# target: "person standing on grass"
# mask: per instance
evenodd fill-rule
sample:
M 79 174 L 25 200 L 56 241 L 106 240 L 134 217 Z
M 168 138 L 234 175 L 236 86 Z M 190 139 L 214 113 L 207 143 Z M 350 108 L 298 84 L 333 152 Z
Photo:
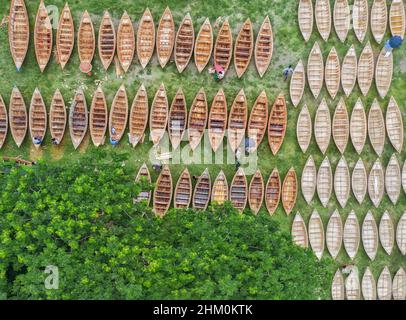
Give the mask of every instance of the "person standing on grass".
M 292 65 L 289 65 L 288 67 L 283 70 L 284 81 L 286 81 L 290 75 L 292 75 L 294 71 L 292 67 Z
M 399 36 L 393 36 L 386 42 L 384 47 L 385 49 L 385 57 L 389 57 L 392 53 L 393 49 L 398 48 L 400 47 L 403 41 L 403 39 Z

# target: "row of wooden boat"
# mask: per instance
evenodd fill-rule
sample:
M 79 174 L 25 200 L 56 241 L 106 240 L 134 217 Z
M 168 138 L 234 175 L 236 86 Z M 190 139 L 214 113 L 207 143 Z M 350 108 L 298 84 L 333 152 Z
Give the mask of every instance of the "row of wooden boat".
M 388 23 L 388 21 L 392 36 L 400 36 L 404 38 L 406 21 L 404 4 L 402 0 L 393 0 L 391 4 L 388 17 L 387 0 L 374 0 L 370 11 L 369 8 L 368 0 L 354 0 L 350 11 L 350 5 L 348 0 L 335 0 L 333 10 L 329 0 L 316 0 L 314 10 L 313 9 L 313 0 L 299 0 L 298 17 L 299 27 L 306 42 L 310 39 L 313 31 L 314 20 L 319 33 L 323 40 L 327 41 L 331 33 L 333 23 L 338 38 L 344 43 L 351 28 L 353 29 L 356 37 L 361 43 L 365 40 L 369 25 L 374 38 L 377 43 L 381 43 L 385 35 Z
M 385 148 L 386 134 L 394 149 L 399 153 L 402 151 L 404 130 L 402 116 L 399 106 L 394 97 L 391 97 L 388 104 L 385 118 L 378 100 L 374 99 L 367 116 L 362 100 L 358 99 L 349 116 L 345 102 L 343 98 L 341 98 L 335 109 L 332 120 L 329 108 L 325 99 L 323 99 L 317 109 L 314 121 L 314 134 L 316 142 L 321 152 L 325 155 L 332 137 L 337 148 L 341 154 L 345 153 L 350 137 L 356 153 L 361 154 L 363 150 L 368 136 L 371 144 L 377 155 L 381 156 Z M 297 125 L 297 137 L 298 143 L 303 153 L 306 153 L 312 139 L 313 133 L 313 128 L 312 119 L 308 107 L 304 105 L 298 116 Z

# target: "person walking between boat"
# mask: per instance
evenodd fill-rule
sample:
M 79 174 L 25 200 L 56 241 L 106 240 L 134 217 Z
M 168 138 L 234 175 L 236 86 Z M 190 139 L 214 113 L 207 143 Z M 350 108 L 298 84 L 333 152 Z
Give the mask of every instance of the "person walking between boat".
M 113 127 L 111 131 L 111 135 L 110 140 L 111 145 L 115 146 L 118 145 L 118 140 L 116 140 L 114 136 L 116 135 L 116 129 Z
M 209 73 L 212 74 L 214 74 L 214 79 L 218 81 L 222 80 L 223 79 L 225 75 L 225 71 L 223 67 L 217 64 L 215 64 L 214 67 L 209 69 Z
M 283 70 L 284 81 L 286 81 L 290 75 L 292 75 L 294 71 L 292 67 L 292 65 L 289 65 L 288 67 Z
M 400 47 L 403 41 L 403 39 L 399 36 L 393 36 L 386 42 L 384 47 L 385 49 L 385 57 L 389 57 L 392 53 L 393 49 L 398 48 Z

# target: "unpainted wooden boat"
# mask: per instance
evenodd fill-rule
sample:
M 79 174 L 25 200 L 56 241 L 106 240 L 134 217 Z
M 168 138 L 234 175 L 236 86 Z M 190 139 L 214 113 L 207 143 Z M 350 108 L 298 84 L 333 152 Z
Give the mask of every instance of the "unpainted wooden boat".
M 139 170 L 135 180 L 137 182 L 145 182 L 149 184 L 151 184 L 151 178 L 149 170 L 146 164 L 144 163 Z M 148 206 L 149 206 L 151 199 L 152 192 L 149 190 L 141 190 L 141 191 L 136 198 L 134 201 L 138 203 L 142 201 L 145 201 Z
M 353 209 L 349 214 L 344 225 L 343 235 L 343 239 L 344 247 L 347 253 L 351 260 L 354 259 L 358 252 L 360 241 L 360 229 L 358 219 Z
M 164 134 L 165 134 L 165 130 L 167 126 L 168 118 L 168 111 L 169 109 L 167 96 L 164 84 L 161 84 L 155 95 L 152 105 L 150 113 L 150 124 L 149 124 L 151 139 L 154 145 L 158 144 L 161 140 Z
M 403 213 L 403 214 L 399 220 L 397 225 L 396 234 L 396 241 L 399 249 L 403 256 L 404 255 L 406 254 L 406 213 Z
M 337 106 L 333 117 L 332 126 L 332 131 L 333 139 L 337 147 L 341 154 L 344 154 L 346 147 L 348 143 L 349 136 L 350 126 L 349 118 L 346 105 L 343 98 L 341 98 Z
M 231 28 L 229 24 L 228 19 L 223 22 L 222 26 L 218 32 L 214 48 L 213 55 L 214 64 L 220 65 L 224 70 L 226 73 L 230 65 L 232 56 L 233 48 L 233 38 Z
M 193 50 L 195 38 L 193 23 L 191 17 L 188 13 L 183 19 L 176 34 L 174 52 L 175 62 L 179 73 L 182 73 L 187 66 L 190 60 L 193 53 Z
M 309 242 L 312 249 L 314 253 L 319 260 L 322 258 L 325 246 L 325 236 L 323 222 L 320 216 L 317 211 L 318 210 L 314 210 L 309 220 L 308 227 L 308 232 Z
M 359 279 L 358 272 L 353 270 L 346 279 L 345 282 L 345 286 L 346 296 L 347 300 L 360 300 L 361 291 Z
M 389 198 L 395 206 L 397 202 L 400 194 L 402 181 L 401 180 L 401 171 L 399 163 L 395 154 L 393 154 L 390 159 L 385 171 L 385 184 L 386 192 Z
M 136 46 L 138 58 L 142 67 L 145 68 L 149 62 L 154 52 L 155 48 L 155 26 L 154 22 L 153 17 L 148 7 L 144 13 L 139 23 L 137 34 L 137 46 Z
M 333 47 L 330 52 L 326 60 L 325 72 L 325 76 L 326 88 L 333 100 L 337 94 L 340 86 L 341 78 L 341 68 L 339 58 L 335 47 Z
M 371 10 L 371 22 L 370 20 L 371 27 L 371 31 L 373 35 L 376 42 L 380 44 L 382 41 L 386 32 L 388 21 L 388 16 L 386 0 L 374 0 Z
M 129 122 L 129 140 L 130 144 L 134 147 L 143 140 L 148 121 L 149 109 L 147 92 L 143 84 L 142 84 L 138 90 L 131 107 Z
M 107 104 L 106 100 L 105 95 L 101 87 L 99 86 L 94 93 L 90 110 L 90 114 L 89 125 L 90 133 L 93 144 L 97 147 L 104 144 L 108 121 L 108 115 Z
M 270 113 L 268 127 L 268 139 L 269 145 L 273 155 L 276 155 L 280 149 L 284 141 L 285 136 L 287 127 L 287 112 L 286 103 L 284 95 L 280 94 L 276 99 Z
M 330 163 L 328 157 L 326 157 L 321 164 L 318 171 L 317 176 L 317 190 L 318 196 L 322 205 L 326 208 L 330 199 L 332 193 L 333 183 L 333 177 Z
M 353 170 L 352 177 L 352 190 L 354 194 L 355 197 L 361 205 L 366 195 L 368 182 L 367 174 L 364 163 L 363 163 L 362 159 L 359 159 L 356 164 Z
M 179 88 L 172 102 L 171 107 L 169 112 L 168 127 L 169 138 L 171 142 L 173 150 L 178 148 L 183 138 L 186 129 L 187 123 L 187 113 L 186 100 L 182 89 Z
M 378 279 L 377 284 L 377 294 L 378 300 L 391 300 L 392 296 L 392 278 L 389 270 L 387 266 L 385 266 Z
M 364 48 L 359 58 L 358 67 L 358 72 L 357 74 L 358 82 L 361 92 L 365 97 L 368 93 L 370 88 L 374 77 L 374 57 L 372 48 L 369 41 Z
M 213 32 L 212 27 L 208 18 L 207 17 L 202 25 L 196 38 L 196 41 L 194 49 L 194 57 L 196 66 L 199 73 L 201 73 L 208 63 L 211 57 L 212 52 L 213 48 Z
M 230 186 L 230 193 L 229 198 L 234 208 L 241 212 L 245 209 L 247 201 L 248 195 L 248 186 L 246 176 L 242 168 L 239 168 L 234 177 Z
M 159 176 L 154 190 L 153 201 L 153 209 L 156 214 L 162 217 L 167 213 L 171 204 L 172 199 L 173 185 L 171 173 L 169 167 L 165 165 Z
M 389 139 L 392 145 L 398 153 L 401 153 L 403 146 L 403 142 L 404 130 L 403 125 L 402 114 L 396 101 L 392 95 L 389 102 L 386 113 L 386 127 Z
M 343 157 L 339 161 L 336 168 L 334 176 L 334 188 L 336 197 L 338 201 L 342 208 L 345 208 L 349 198 L 351 189 L 351 180 L 348 165 L 343 155 Z
M 335 300 L 345 300 L 345 288 L 344 279 L 343 277 L 340 269 L 337 269 L 333 279 L 331 290 L 332 299 Z
M 256 40 L 255 49 L 255 61 L 256 67 L 261 78 L 263 77 L 269 66 L 272 58 L 273 50 L 273 35 L 272 26 L 268 16 L 266 16 L 261 26 Z
M 386 97 L 391 85 L 393 73 L 393 56 L 392 54 L 387 57 L 385 55 L 387 49 L 383 48 L 380 53 L 377 62 L 375 70 L 375 81 L 378 93 L 382 99 Z
M 259 210 L 261 209 L 264 197 L 264 182 L 261 171 L 259 170 L 258 169 L 251 180 L 249 187 L 248 198 L 249 205 L 254 214 L 258 214 Z
M 357 79 L 358 67 L 358 63 L 355 48 L 353 44 L 348 51 L 346 55 L 343 60 L 341 74 L 341 83 L 345 94 L 346 94 L 347 98 L 351 93 L 355 85 Z
M 215 153 L 222 143 L 225 134 L 227 123 L 228 114 L 226 97 L 224 93 L 223 89 L 220 89 L 214 98 L 211 107 L 209 115 L 208 124 L 208 134 L 210 143 L 212 148 Z
M 195 189 L 193 195 L 192 204 L 194 209 L 201 210 L 206 210 L 208 206 L 210 200 L 211 188 L 211 180 L 210 175 L 208 169 L 205 169 L 205 170 L 199 178 L 195 187 Z
M 47 65 L 51 56 L 53 47 L 53 42 L 52 27 L 48 13 L 43 0 L 41 0 L 37 13 L 35 22 L 34 31 L 34 43 L 36 58 L 41 72 L 43 72 Z
M 130 17 L 126 11 L 124 11 L 119 24 L 117 34 L 117 55 L 120 63 L 124 71 L 127 72 L 132 62 L 135 52 L 136 43 L 135 42 L 135 33 L 133 25 Z
M 314 21 L 313 12 L 313 7 L 312 0 L 299 0 L 298 16 L 299 28 L 306 43 L 309 40 L 312 34 Z
M 108 11 L 106 10 L 102 18 L 99 29 L 98 38 L 98 48 L 99 56 L 102 62 L 104 69 L 107 70 L 113 60 L 115 54 L 116 48 L 116 34 L 114 24 L 112 20 Z
M 316 190 L 317 180 L 317 168 L 312 156 L 309 156 L 309 157 L 303 169 L 301 179 L 301 188 L 303 196 L 306 202 L 310 205 L 311 202 L 314 196 Z
M 233 103 L 230 113 L 228 121 L 228 141 L 231 149 L 234 153 L 242 142 L 243 138 L 244 138 L 247 125 L 247 117 L 248 112 L 247 101 L 243 88 L 237 95 Z
M 267 129 L 268 119 L 268 98 L 264 89 L 257 98 L 251 111 L 250 117 L 248 123 L 247 129 L 248 137 L 254 141 L 255 141 L 255 145 L 248 147 L 248 152 L 254 152 L 258 148 L 262 141 L 265 135 Z
M 164 68 L 168 62 L 172 54 L 174 46 L 175 40 L 175 27 L 173 17 L 170 9 L 167 7 L 163 13 L 160 19 L 157 30 L 156 39 L 156 43 L 158 60 L 162 68 Z
M 91 64 L 94 56 L 96 43 L 94 29 L 92 21 L 90 16 L 87 10 L 83 14 L 79 27 L 78 34 L 78 48 L 79 58 L 81 65 L 80 67 L 82 71 L 88 73 L 91 69 Z
M 266 185 L 265 192 L 265 203 L 269 214 L 272 215 L 276 210 L 279 204 L 281 195 L 281 182 L 279 173 L 277 169 L 275 168 L 270 175 Z
M 29 18 L 27 10 L 25 4 L 24 0 L 12 0 L 10 4 L 9 22 L 8 29 L 9 44 L 12 57 L 16 66 L 17 70 L 20 70 L 25 59 L 27 53 L 30 35 L 29 30 Z
M 237 76 L 239 78 L 244 74 L 247 69 L 252 57 L 253 50 L 254 44 L 254 37 L 252 24 L 249 18 L 248 18 L 243 25 L 240 30 L 238 34 L 235 42 L 234 55 L 234 64 Z
M 12 91 L 10 99 L 9 112 L 9 123 L 12 136 L 17 146 L 20 147 L 25 137 L 27 131 L 28 123 L 28 116 L 25 103 L 20 91 L 17 87 L 14 87 Z
M 328 222 L 326 232 L 326 242 L 327 248 L 331 256 L 335 259 L 340 251 L 342 245 L 343 239 L 343 229 L 342 220 L 337 210 L 335 210 L 331 216 Z
M 391 255 L 394 246 L 395 240 L 395 238 L 394 225 L 390 216 L 387 210 L 386 210 L 382 216 L 379 226 L 379 238 L 382 246 L 388 255 Z
M 67 120 L 67 115 L 65 103 L 63 97 L 57 88 L 52 99 L 49 116 L 49 125 L 50 129 L 51 137 L 55 142 L 59 144 L 62 140 L 64 136 Z
M 213 203 L 222 204 L 226 201 L 228 200 L 228 195 L 229 191 L 227 179 L 223 171 L 221 170 L 215 180 L 213 184 L 211 196 L 211 202 Z
M 362 42 L 364 41 L 368 28 L 369 22 L 369 13 L 368 0 L 354 0 L 352 11 L 353 27 L 356 36 L 359 41 Z
M 389 23 L 392 36 L 399 36 L 403 39 L 404 37 L 406 26 L 405 8 L 402 0 L 393 0 L 390 8 L 389 19 Z
M 369 174 L 368 185 L 368 192 L 371 199 L 375 207 L 378 207 L 383 197 L 384 191 L 384 183 L 385 185 L 384 176 L 384 169 L 379 159 L 379 157 L 374 164 Z
M 352 111 L 350 123 L 350 134 L 352 143 L 357 153 L 361 154 L 364 147 L 367 135 L 367 120 L 365 112 L 364 106 L 361 99 L 359 98 L 356 103 Z
M 119 142 L 123 136 L 125 132 L 128 120 L 129 108 L 127 95 L 126 90 L 124 85 L 121 85 L 117 92 L 113 101 L 112 106 L 110 110 L 109 122 L 109 126 L 110 140 L 113 141 Z
M 302 60 L 299 60 L 299 61 L 292 75 L 290 83 L 290 95 L 292 103 L 295 107 L 297 107 L 301 100 L 303 96 L 305 87 L 306 80 L 305 77 L 305 71 L 304 66 Z
M 80 88 L 76 93 L 70 108 L 69 117 L 69 126 L 70 134 L 73 145 L 76 150 L 83 140 L 87 132 L 88 126 L 88 111 L 85 96 L 82 90 Z
M 32 141 L 37 149 L 38 149 L 44 140 L 47 128 L 47 112 L 44 101 L 40 92 L 37 87 L 33 94 L 30 105 L 29 116 L 29 128 Z M 34 141 L 36 140 L 42 141 L 38 144 Z
M 379 157 L 381 156 L 384 149 L 385 141 L 385 121 L 383 116 L 382 111 L 377 99 L 375 99 L 370 109 L 368 117 L 368 132 L 369 138 L 373 148 Z
M 403 268 L 401 267 L 400 267 L 393 279 L 392 287 L 392 291 L 393 299 L 396 300 L 406 300 L 406 274 Z
M 305 104 L 299 114 L 297 123 L 297 127 L 296 131 L 298 143 L 303 153 L 306 153 L 311 141 L 313 128 L 312 127 L 312 121 L 310 113 L 306 104 Z
M 366 267 L 366 269 L 362 279 L 361 285 L 362 293 L 364 300 L 376 300 L 377 298 L 376 286 L 376 282 L 374 277 L 369 267 Z
M 5 105 L 4 101 L 1 95 L 0 96 L 0 149 L 2 148 L 6 139 L 8 130 L 8 120 L 7 109 Z
M 326 151 L 330 142 L 331 136 L 331 121 L 330 112 L 327 104 L 324 98 L 323 98 L 316 112 L 314 124 L 314 133 L 316 142 L 323 155 Z
M 204 135 L 208 119 L 208 109 L 207 100 L 204 88 L 201 88 L 197 94 L 192 104 L 191 108 L 189 112 L 188 127 L 188 134 L 189 144 L 192 150 L 195 150 L 200 143 L 201 140 Z
M 330 1 L 328 0 L 316 0 L 315 7 L 315 15 L 316 25 L 319 32 L 324 41 L 327 41 L 329 37 L 331 30 L 331 12 Z
M 369 210 L 363 222 L 362 229 L 362 240 L 364 249 L 369 258 L 373 261 L 375 259 L 378 247 L 378 237 L 379 239 L 378 231 L 375 219 L 370 211 Z
M 56 36 L 56 44 L 58 59 L 62 69 L 63 69 L 69 60 L 73 51 L 75 38 L 75 34 L 74 23 L 71 11 L 67 2 L 64 7 L 60 16 L 59 23 Z
M 351 26 L 351 21 L 350 8 L 347 0 L 336 0 L 334 4 L 333 20 L 336 33 L 341 42 L 345 42 L 346 39 Z
M 190 174 L 187 168 L 185 168 L 183 172 L 181 174 L 179 178 L 175 189 L 174 196 L 174 207 L 180 209 L 178 208 L 182 208 L 184 209 L 189 208 L 192 197 L 192 190 L 193 190 L 191 178 Z
M 292 233 L 292 239 L 293 243 L 299 246 L 304 248 L 308 248 L 308 236 L 306 226 L 304 221 L 302 217 L 299 212 L 297 212 L 293 221 L 292 226 L 291 235 Z
M 324 74 L 324 65 L 322 53 L 319 45 L 317 41 L 316 41 L 310 53 L 308 58 L 307 71 L 307 77 L 309 86 L 313 96 L 317 99 L 323 86 Z
M 283 207 L 287 215 L 289 215 L 293 209 L 296 203 L 297 196 L 298 190 L 298 185 L 297 176 L 294 168 L 291 168 L 286 175 L 284 180 L 283 182 L 281 194 L 282 201 Z

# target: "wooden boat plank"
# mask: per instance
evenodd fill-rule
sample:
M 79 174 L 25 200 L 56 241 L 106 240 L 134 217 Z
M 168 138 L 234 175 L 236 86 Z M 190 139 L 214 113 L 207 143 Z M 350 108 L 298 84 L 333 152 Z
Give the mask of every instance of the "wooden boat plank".
M 397 225 L 396 234 L 396 241 L 399 249 L 402 254 L 402 255 L 406 255 L 406 213 L 403 213 L 403 214 L 399 220 Z
M 69 60 L 73 51 L 75 39 L 75 34 L 74 23 L 71 11 L 67 3 L 66 3 L 64 8 L 61 13 L 56 37 L 56 44 L 58 59 L 62 69 L 63 69 Z
M 333 279 L 331 290 L 332 299 L 335 300 L 345 300 L 345 288 L 344 279 L 343 277 L 340 269 L 337 269 Z
M 359 279 L 358 272 L 354 270 L 352 270 L 345 282 L 345 286 L 346 296 L 347 300 L 360 300 L 360 293 L 361 291 Z
M 81 63 L 81 68 L 83 63 L 83 65 L 90 66 L 94 56 L 96 43 L 95 38 L 95 33 L 93 25 L 91 18 L 89 14 L 86 9 L 83 15 L 79 26 L 78 35 L 78 47 L 79 59 Z M 85 71 L 85 69 L 82 70 Z
M 298 143 L 303 153 L 306 153 L 311 141 L 313 129 L 312 126 L 312 121 L 310 113 L 308 109 L 307 105 L 304 105 L 300 113 L 299 114 L 297 123 L 297 127 L 296 131 Z
M 391 85 L 393 73 L 393 56 L 392 54 L 387 57 L 385 55 L 387 51 L 383 48 L 379 55 L 376 66 L 375 71 L 375 81 L 378 93 L 383 100 L 386 97 Z
M 379 207 L 380 204 L 383 197 L 384 191 L 384 183 L 385 185 L 384 176 L 384 170 L 380 161 L 379 157 L 374 164 L 369 174 L 368 183 L 368 192 L 371 200 L 375 207 Z
M 193 208 L 199 210 L 206 210 L 208 206 L 210 200 L 211 190 L 211 180 L 210 175 L 208 169 L 205 169 L 205 170 L 199 178 L 196 184 L 192 200 Z

